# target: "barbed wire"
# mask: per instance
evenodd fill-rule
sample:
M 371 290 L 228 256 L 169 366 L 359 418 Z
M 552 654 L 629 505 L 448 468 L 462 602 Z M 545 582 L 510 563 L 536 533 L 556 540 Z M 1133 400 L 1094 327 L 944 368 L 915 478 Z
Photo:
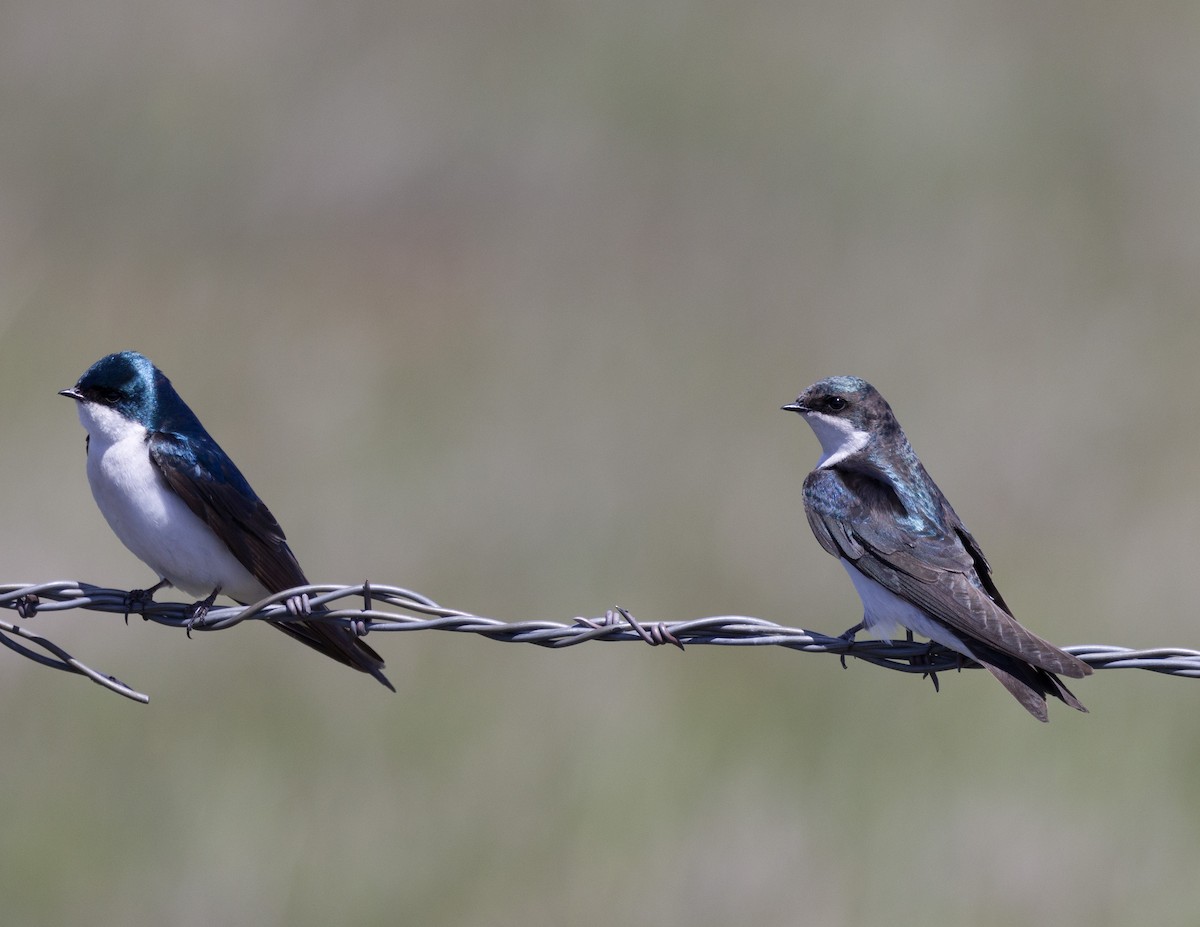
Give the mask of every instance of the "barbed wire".
M 0 584 L 0 607 L 11 609 L 27 620 L 42 612 L 80 609 L 126 615 L 137 614 L 147 620 L 192 632 L 222 630 L 249 620 L 287 621 L 330 621 L 360 633 L 435 630 L 476 634 L 493 640 L 561 649 L 590 641 L 637 641 L 653 645 L 777 646 L 812 653 L 826 653 L 858 659 L 884 668 L 933 676 L 936 686 L 938 672 L 978 668 L 977 664 L 940 645 L 913 641 L 853 640 L 746 616 L 726 615 L 687 620 L 642 622 L 621 607 L 610 608 L 603 617 L 577 617 L 570 623 L 541 620 L 506 622 L 442 606 L 422 594 L 402 587 L 364 583 L 348 586 L 314 584 L 287 590 L 249 606 L 215 606 L 199 616 L 194 604 L 148 601 L 130 592 L 71 581 L 56 581 L 37 584 Z M 1133 649 L 1108 645 L 1075 645 L 1061 648 L 1097 669 L 1139 669 L 1176 676 L 1200 678 L 1200 651 L 1178 648 Z M 150 699 L 114 677 L 89 668 L 49 640 L 18 625 L 0 621 L 0 643 L 42 665 L 79 674 L 130 699 L 145 703 Z M 309 610 L 318 607 L 328 609 L 314 615 Z M 40 654 L 24 642 L 43 648 Z

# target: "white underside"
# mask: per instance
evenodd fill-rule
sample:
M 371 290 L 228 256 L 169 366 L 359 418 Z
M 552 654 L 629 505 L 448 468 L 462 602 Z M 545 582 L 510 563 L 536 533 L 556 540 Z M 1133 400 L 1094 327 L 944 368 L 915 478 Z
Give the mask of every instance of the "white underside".
M 102 405 L 80 402 L 78 408 L 80 419 L 90 438 L 86 470 L 93 495 L 107 522 L 122 543 L 160 577 L 196 598 L 205 598 L 216 589 L 233 599 L 248 602 L 267 596 L 267 590 L 239 562 L 214 532 L 169 488 L 149 457 L 146 428 Z
M 933 619 L 921 609 L 897 595 L 861 572 L 848 560 L 841 557 L 840 561 L 850 577 L 863 605 L 865 631 L 883 640 L 891 640 L 898 625 L 974 659 L 971 652 L 961 639 L 943 625 Z

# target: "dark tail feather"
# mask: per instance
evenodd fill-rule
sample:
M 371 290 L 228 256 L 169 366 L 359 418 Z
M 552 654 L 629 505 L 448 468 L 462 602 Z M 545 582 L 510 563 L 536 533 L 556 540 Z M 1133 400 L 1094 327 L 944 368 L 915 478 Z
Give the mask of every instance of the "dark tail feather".
M 988 662 L 980 661 L 1033 716 L 1043 722 L 1048 721 L 1046 695 L 1053 695 L 1071 707 L 1084 713 L 1088 711 L 1055 675 L 1045 670 L 1011 658 L 1001 660 L 1003 667 Z
M 396 691 L 383 672 L 385 663 L 381 656 L 356 634 L 347 628 L 337 627 L 322 621 L 302 621 L 298 622 L 272 622 L 272 625 L 300 642 L 337 661 L 372 676 L 391 691 Z

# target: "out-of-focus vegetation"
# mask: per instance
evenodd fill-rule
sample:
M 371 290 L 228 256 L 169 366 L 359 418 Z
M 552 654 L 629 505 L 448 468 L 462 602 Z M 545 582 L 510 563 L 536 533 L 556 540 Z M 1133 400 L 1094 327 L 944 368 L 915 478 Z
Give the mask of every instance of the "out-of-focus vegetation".
M 0 395 L 4 581 L 68 578 L 135 588 L 154 579 L 111 535 L 88 495 L 76 413 L 56 392 L 107 351 L 136 347 L 161 366 L 275 511 L 313 580 L 400 582 L 454 606 L 502 618 L 591 616 L 618 602 L 646 620 L 741 612 L 837 633 L 858 619 L 858 602 L 842 571 L 810 537 L 797 491 L 818 444 L 780 405 L 821 375 L 854 372 L 881 387 L 932 473 L 986 548 L 1006 596 L 1024 622 L 1057 642 L 1197 646 L 1193 561 L 1200 542 L 1200 158 L 1200 8 L 1189 4 L 637 2 L 207 2 L 8 2 L 0 12 Z M 1190 925 L 1200 904 L 1200 690 L 1190 681 L 1107 671 L 1075 686 L 1089 716 L 1052 705 L 1052 724 L 1037 725 L 984 673 L 943 676 L 940 695 L 919 678 L 780 651 L 592 645 L 558 653 L 442 634 L 378 636 L 399 695 L 256 626 L 194 636 L 85 613 L 36 617 L 37 629 L 153 696 L 143 708 L 2 651 L 0 899 L 10 925 L 770 925 Z

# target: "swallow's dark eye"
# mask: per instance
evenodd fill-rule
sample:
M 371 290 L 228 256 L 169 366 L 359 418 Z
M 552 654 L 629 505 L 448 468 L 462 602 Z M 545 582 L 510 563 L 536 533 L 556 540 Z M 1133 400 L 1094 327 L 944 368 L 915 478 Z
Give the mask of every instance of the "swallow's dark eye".
M 121 395 L 118 390 L 107 388 L 98 391 L 98 398 L 104 403 L 110 405 L 115 405 L 121 399 Z
M 836 412 L 845 409 L 848 404 L 845 398 L 838 396 L 831 396 L 826 401 L 826 407 L 831 411 Z

